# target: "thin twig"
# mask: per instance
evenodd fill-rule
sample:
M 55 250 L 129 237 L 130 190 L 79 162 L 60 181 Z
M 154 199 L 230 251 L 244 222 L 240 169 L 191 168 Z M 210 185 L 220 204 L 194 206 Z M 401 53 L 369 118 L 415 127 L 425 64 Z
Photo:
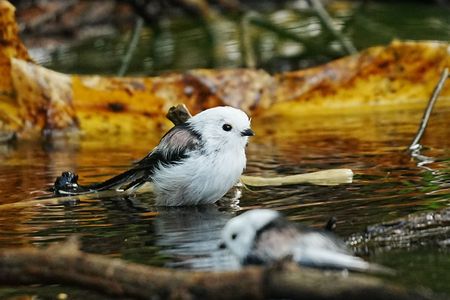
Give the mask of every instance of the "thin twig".
M 446 80 L 448 78 L 449 72 L 448 68 L 445 68 L 441 74 L 440 79 L 435 87 L 423 116 L 421 122 L 419 129 L 415 137 L 412 142 L 408 148 L 411 152 L 420 148 L 421 147 L 420 143 L 419 143 L 424 133 L 428 123 L 433 107 L 443 88 Z
M 324 26 L 338 39 L 342 46 L 348 54 L 353 54 L 357 53 L 357 49 L 355 47 L 352 42 L 345 38 L 341 32 L 335 28 L 332 19 L 322 4 L 319 0 L 309 0 L 312 7 Z
M 125 55 L 122 60 L 122 63 L 120 68 L 118 72 L 118 76 L 124 76 L 128 69 L 132 58 L 138 44 L 140 34 L 144 23 L 143 19 L 139 17 L 136 21 L 136 22 L 130 42 Z

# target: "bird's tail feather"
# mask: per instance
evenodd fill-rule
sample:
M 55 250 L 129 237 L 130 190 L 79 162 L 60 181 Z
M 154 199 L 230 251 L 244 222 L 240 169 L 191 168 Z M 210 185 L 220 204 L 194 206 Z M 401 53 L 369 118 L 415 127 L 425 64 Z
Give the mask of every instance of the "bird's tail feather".
M 316 267 L 324 268 L 341 269 L 346 269 L 352 271 L 368 273 L 384 274 L 389 275 L 394 275 L 395 271 L 391 269 L 378 264 L 366 262 L 362 258 L 348 254 L 344 253 L 339 253 L 328 251 L 315 251 L 310 255 L 302 255 L 297 261 L 301 264 L 308 265 Z
M 76 195 L 89 193 L 99 191 L 109 190 L 113 189 L 118 190 L 128 190 L 136 188 L 143 184 L 148 179 L 144 171 L 139 168 L 133 168 L 115 176 L 103 182 L 89 185 L 78 185 L 78 176 L 71 172 L 64 172 L 61 176 L 57 178 L 53 186 L 53 192 L 57 195 Z
M 94 184 L 87 186 L 89 188 L 93 190 L 99 191 L 112 189 L 121 190 L 127 190 L 134 187 L 138 186 L 144 183 L 146 179 L 143 171 L 138 169 L 130 169 L 107 180 L 103 182 Z

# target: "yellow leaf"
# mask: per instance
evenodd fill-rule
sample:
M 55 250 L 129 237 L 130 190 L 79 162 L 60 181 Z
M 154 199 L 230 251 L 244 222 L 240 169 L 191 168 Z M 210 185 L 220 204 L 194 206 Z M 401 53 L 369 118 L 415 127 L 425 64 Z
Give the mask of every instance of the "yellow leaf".
M 26 49 L 21 42 L 18 36 L 18 29 L 14 18 L 15 8 L 7 1 L 0 1 L 0 130 L 4 131 L 13 130 L 17 130 L 21 127 L 22 119 L 18 113 L 15 95 L 15 91 L 12 85 L 10 58 L 16 57 L 27 61 L 31 61 Z

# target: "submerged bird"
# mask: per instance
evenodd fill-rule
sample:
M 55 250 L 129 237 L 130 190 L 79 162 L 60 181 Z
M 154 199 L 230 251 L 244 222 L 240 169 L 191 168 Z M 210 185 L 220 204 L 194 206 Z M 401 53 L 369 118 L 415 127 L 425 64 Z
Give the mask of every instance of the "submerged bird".
M 248 137 L 255 135 L 250 126 L 250 118 L 241 110 L 230 107 L 215 107 L 201 112 L 180 125 L 176 125 L 163 136 L 158 146 L 154 148 L 151 152 L 131 169 L 104 182 L 87 186 L 78 186 L 76 182 L 77 178 L 73 173 L 63 173 L 63 176 L 58 178 L 54 187 L 56 193 L 69 194 L 75 194 L 112 189 L 119 190 L 134 190 L 146 182 L 153 182 L 157 205 L 171 206 L 196 205 L 214 203 L 226 194 L 238 181 L 246 165 L 245 148 L 248 142 Z
M 361 272 L 374 272 L 391 273 L 392 271 L 380 265 L 368 263 L 361 258 L 353 255 L 349 252 L 344 243 L 329 231 L 302 227 L 288 221 L 277 211 L 266 209 L 255 209 L 244 213 L 228 221 L 222 232 L 221 248 L 227 248 L 244 264 L 268 264 L 288 258 L 304 266 L 328 269 L 344 269 Z

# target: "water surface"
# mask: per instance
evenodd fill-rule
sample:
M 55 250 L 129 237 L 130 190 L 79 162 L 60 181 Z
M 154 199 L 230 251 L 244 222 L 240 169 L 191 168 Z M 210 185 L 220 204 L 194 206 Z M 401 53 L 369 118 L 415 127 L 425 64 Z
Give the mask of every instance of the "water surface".
M 352 113 L 330 116 L 300 116 L 294 119 L 253 119 L 256 135 L 249 144 L 247 174 L 271 177 L 335 168 L 351 168 L 355 173 L 354 183 L 335 186 L 297 185 L 285 187 L 237 188 L 217 205 L 187 208 L 158 208 L 153 205 L 154 198 L 150 192 L 128 197 L 112 197 L 94 198 L 88 201 L 69 201 L 63 205 L 44 205 L 5 209 L 0 205 L 0 248 L 27 246 L 41 247 L 66 239 L 69 235 L 78 234 L 81 238 L 83 250 L 155 266 L 203 270 L 228 270 L 238 268 L 238 264 L 228 252 L 217 248 L 221 228 L 232 217 L 248 209 L 259 207 L 272 208 L 280 211 L 293 221 L 321 228 L 332 215 L 338 219 L 337 233 L 345 238 L 353 233 L 362 232 L 366 226 L 395 219 L 415 212 L 440 210 L 449 206 L 450 134 L 449 130 L 450 108 L 439 107 L 433 115 L 423 142 L 426 147 L 421 153 L 436 160 L 422 167 L 404 151 L 414 134 L 423 111 L 415 109 L 375 110 L 371 113 Z M 147 137 L 111 137 L 106 140 L 83 140 L 44 142 L 29 142 L 21 141 L 0 147 L 0 204 L 25 201 L 46 194 L 45 190 L 63 170 L 72 170 L 79 174 L 81 183 L 96 182 L 123 171 L 134 161 L 142 157 L 156 144 L 161 133 Z M 361 252 L 369 261 L 381 263 L 397 270 L 400 274 L 392 279 L 410 286 L 421 286 L 449 294 L 450 275 L 447 270 L 450 265 L 448 246 L 435 244 L 417 245 L 398 248 L 370 247 Z M 52 292 L 40 287 L 27 292 L 43 295 Z M 449 230 L 444 228 L 441 237 L 442 241 L 450 238 Z M 3 289 L 3 293 L 10 295 L 19 292 Z

